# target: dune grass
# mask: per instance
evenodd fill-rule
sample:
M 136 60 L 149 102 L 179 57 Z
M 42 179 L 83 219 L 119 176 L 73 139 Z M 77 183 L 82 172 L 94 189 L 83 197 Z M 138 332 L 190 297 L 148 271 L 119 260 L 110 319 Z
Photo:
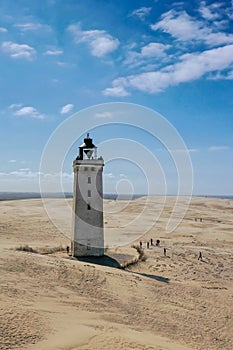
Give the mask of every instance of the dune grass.
M 16 251 L 31 252 L 29 253 L 41 254 L 43 255 L 48 254 L 52 254 L 58 252 L 66 252 L 66 247 L 65 247 L 61 245 L 53 247 L 44 247 L 36 248 L 36 249 L 26 244 L 25 245 L 21 245 L 17 247 L 16 246 Z

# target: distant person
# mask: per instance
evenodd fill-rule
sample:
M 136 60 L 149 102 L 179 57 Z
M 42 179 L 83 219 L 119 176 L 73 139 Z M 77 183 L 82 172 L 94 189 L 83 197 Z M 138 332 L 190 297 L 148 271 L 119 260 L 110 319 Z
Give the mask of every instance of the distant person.
M 149 249 L 149 240 L 147 243 L 147 249 Z
M 142 241 L 139 242 L 140 249 L 142 249 Z
M 202 218 L 200 218 L 200 222 L 202 222 Z
M 164 248 L 164 255 L 166 258 L 166 254 L 167 250 L 168 249 Z
M 69 254 L 70 249 L 68 245 L 66 248 L 66 249 L 68 256 Z
M 199 252 L 198 260 L 202 260 L 201 261 L 203 260 L 202 256 L 202 252 Z
M 150 242 L 151 246 L 155 245 L 153 243 L 153 239 L 151 237 Z
M 156 246 L 159 246 L 160 245 L 160 241 L 161 240 L 157 239 L 156 244 Z

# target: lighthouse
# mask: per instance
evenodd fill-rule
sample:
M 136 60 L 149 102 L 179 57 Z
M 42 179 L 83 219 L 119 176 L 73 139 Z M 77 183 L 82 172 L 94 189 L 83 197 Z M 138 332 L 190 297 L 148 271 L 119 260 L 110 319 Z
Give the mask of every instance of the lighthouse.
M 97 148 L 94 144 L 88 133 L 83 143 L 79 148 L 79 153 L 77 157 L 73 162 L 74 178 L 73 214 L 73 235 L 71 244 L 72 254 L 74 257 L 95 256 L 104 256 L 104 239 L 103 216 L 103 184 L 102 177 L 104 162 L 103 158 L 97 156 Z

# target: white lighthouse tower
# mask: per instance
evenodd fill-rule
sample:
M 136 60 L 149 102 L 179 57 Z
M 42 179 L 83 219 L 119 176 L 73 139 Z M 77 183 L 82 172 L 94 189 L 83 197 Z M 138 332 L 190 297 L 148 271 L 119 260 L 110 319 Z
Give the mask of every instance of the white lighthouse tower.
M 73 210 L 73 225 L 72 250 L 72 255 L 75 257 L 90 256 L 100 256 L 104 255 L 104 240 L 103 217 L 103 191 L 102 176 L 104 161 L 102 157 L 97 158 L 97 148 L 93 143 L 88 133 L 86 138 L 84 138 L 84 143 L 79 148 L 79 156 L 73 161 L 74 177 L 74 187 Z

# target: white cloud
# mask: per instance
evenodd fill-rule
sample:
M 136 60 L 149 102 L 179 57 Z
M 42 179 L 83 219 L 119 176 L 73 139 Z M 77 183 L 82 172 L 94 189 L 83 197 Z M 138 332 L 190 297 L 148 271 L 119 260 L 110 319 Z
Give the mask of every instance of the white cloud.
M 128 93 L 125 88 L 120 83 L 117 87 L 117 81 L 115 81 L 113 83 L 114 86 L 116 82 L 116 86 L 109 88 L 105 88 L 107 89 L 103 90 L 103 94 L 106 96 L 124 97 L 125 97 L 130 95 L 129 91 Z
M 7 108 L 12 109 L 16 109 L 22 107 L 23 105 L 19 103 L 14 103 L 16 104 L 12 104 Z
M 5 28 L 3 27 L 2 27 L 0 27 L 0 32 L 5 33 L 9 31 Z
M 196 34 L 195 32 L 199 32 L 201 26 L 199 22 L 194 20 L 185 12 L 177 12 L 174 10 L 170 10 L 162 15 L 160 21 L 153 25 L 151 25 L 151 30 L 156 30 L 160 29 L 164 32 L 168 33 L 177 38 L 181 40 L 185 40 L 194 39 Z
M 61 114 L 66 114 L 72 111 L 74 107 L 74 105 L 72 104 L 69 104 L 65 105 L 61 108 L 60 113 Z
M 56 64 L 61 67 L 68 67 L 72 65 L 73 64 L 67 63 L 69 62 L 57 61 Z
M 177 153 L 188 153 L 186 152 L 190 153 L 194 153 L 198 152 L 198 149 L 193 148 L 189 149 L 188 148 L 186 149 L 172 149 L 167 151 L 169 151 Z
M 170 45 L 161 44 L 161 43 L 152 42 L 147 45 L 143 47 L 142 46 L 141 53 L 142 57 L 151 57 L 160 56 L 160 57 L 165 55 L 165 51 L 171 47 Z
M 31 170 L 30 168 L 22 168 L 18 170 L 21 171 L 27 172 Z
M 140 20 L 144 20 L 146 16 L 148 16 L 152 8 L 150 7 L 141 7 L 141 8 L 134 10 L 131 14 L 131 16 L 135 16 L 139 18 Z
M 229 22 L 226 20 L 217 20 L 212 22 L 214 26 L 218 29 L 223 29 L 227 27 Z
M 95 116 L 97 118 L 111 118 L 112 117 L 112 113 L 108 112 L 104 112 L 100 113 L 96 113 Z
M 227 44 L 233 42 L 233 35 L 222 32 L 217 32 L 213 30 L 210 26 L 206 26 L 205 22 L 198 20 L 193 18 L 184 11 L 178 12 L 174 10 L 170 10 L 162 15 L 160 21 L 155 24 L 151 25 L 151 30 L 161 30 L 166 33 L 181 41 L 201 41 L 211 46 L 216 46 L 222 44 Z
M 63 53 L 63 51 L 61 50 L 48 50 L 43 54 L 45 55 L 52 56 L 56 56 L 64 54 Z
M 219 32 L 215 33 L 209 33 L 204 40 L 208 45 L 213 46 L 218 46 L 224 44 L 233 43 L 233 35 L 231 34 L 226 34 L 222 32 Z
M 39 173 L 40 175 L 40 179 L 43 181 L 47 181 L 48 183 L 52 181 L 56 181 L 60 180 L 72 183 L 73 179 L 73 173 L 61 172 L 57 172 L 59 173 Z
M 113 81 L 112 86 L 114 87 L 105 89 L 103 93 L 108 96 L 117 96 L 114 91 L 124 91 L 125 95 L 120 96 L 127 96 L 126 88 L 132 88 L 149 93 L 156 93 L 162 91 L 167 87 L 177 85 L 181 83 L 191 81 L 200 78 L 208 73 L 219 71 L 232 67 L 233 63 L 233 45 L 226 45 L 226 46 L 204 51 L 200 53 L 185 54 L 181 56 L 179 62 L 175 63 L 176 64 L 166 66 L 160 70 L 143 73 L 119 78 Z
M 134 68 L 143 65 L 144 70 L 145 68 L 145 63 L 147 63 L 153 58 L 153 62 L 157 62 L 161 63 L 161 58 L 163 58 L 167 56 L 166 52 L 171 46 L 160 43 L 154 42 L 150 42 L 150 43 L 142 47 L 140 52 L 132 51 L 127 52 L 127 57 L 125 61 L 124 60 L 124 64 L 128 65 L 132 68 Z
M 61 176 L 63 179 L 64 181 L 65 179 L 71 181 L 69 180 L 73 180 L 73 173 L 68 173 L 64 172 L 58 175 Z
M 227 150 L 230 148 L 227 146 L 211 146 L 207 149 L 210 151 L 218 151 Z
M 20 44 L 9 41 L 4 41 L 1 46 L 1 50 L 5 53 L 10 55 L 10 57 L 15 58 L 24 58 L 30 60 L 32 60 L 36 55 L 36 50 L 32 47 L 26 44 Z
M 230 70 L 230 71 L 222 73 L 223 72 L 221 72 L 214 73 L 207 78 L 210 80 L 233 80 L 233 70 Z
M 233 80 L 233 70 L 229 72 L 226 77 L 227 80 Z
M 21 117 L 26 117 L 38 119 L 44 119 L 45 117 L 45 116 L 37 111 L 37 109 L 31 106 L 26 106 L 16 110 L 15 110 L 13 114 L 16 116 Z
M 27 170 L 23 170 L 13 171 L 8 174 L 4 174 L 7 175 L 8 175 L 12 177 L 12 176 L 18 178 L 38 178 L 40 173 L 38 172 L 33 172 L 29 169 L 25 169 Z
M 18 28 L 22 31 L 33 31 L 45 29 L 47 30 L 51 30 L 49 26 L 48 25 L 44 25 L 40 23 L 36 23 L 30 22 L 28 23 L 14 24 L 14 27 Z
M 66 181 L 72 182 L 73 176 L 72 172 L 71 174 L 65 172 L 55 173 L 42 173 L 38 171 L 33 171 L 29 169 L 31 168 L 23 168 L 18 170 L 10 172 L 0 172 L 0 177 L 7 177 L 7 179 L 39 179 L 39 176 L 42 181 L 55 180 L 63 179 L 61 180 Z
M 217 19 L 221 17 L 221 15 L 218 10 L 218 9 L 221 5 L 220 3 L 218 7 L 212 5 L 216 5 L 217 4 L 212 4 L 209 6 L 207 6 L 205 1 L 201 1 L 201 2 L 200 6 L 199 11 L 203 18 L 207 19 L 208 20 L 213 20 Z
M 113 173 L 106 173 L 103 175 L 107 178 L 111 178 L 109 179 L 115 178 L 115 174 L 114 176 Z
M 11 159 L 10 161 L 9 159 L 9 163 L 15 163 L 17 161 L 15 159 Z
M 81 30 L 81 28 L 79 24 L 75 24 L 77 25 L 69 25 L 68 29 L 74 36 L 76 44 L 85 43 L 88 45 L 92 55 L 98 57 L 102 57 L 114 51 L 118 48 L 119 44 L 119 40 L 113 37 L 105 31 L 103 30 L 89 30 L 85 31 Z

